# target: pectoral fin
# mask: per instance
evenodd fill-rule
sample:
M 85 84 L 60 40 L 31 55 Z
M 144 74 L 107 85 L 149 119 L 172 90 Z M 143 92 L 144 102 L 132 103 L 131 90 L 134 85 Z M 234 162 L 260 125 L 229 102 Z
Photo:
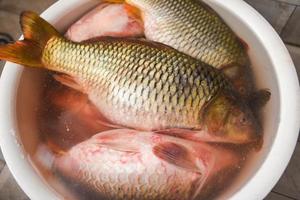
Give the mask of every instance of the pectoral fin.
M 83 89 L 77 82 L 74 78 L 68 75 L 64 74 L 57 74 L 53 75 L 53 77 L 54 79 L 62 84 L 67 86 L 78 91 L 84 92 L 83 91 Z
M 154 154 L 161 159 L 171 164 L 189 171 L 194 172 L 199 174 L 198 178 L 195 180 L 194 187 L 191 189 L 190 198 L 192 200 L 196 199 L 198 195 L 199 195 L 209 176 L 212 168 L 215 164 L 214 159 L 209 159 L 205 161 L 201 160 L 203 159 L 205 160 L 207 156 L 204 156 L 207 154 L 200 155 L 200 157 L 195 155 L 185 147 L 181 145 L 174 143 L 170 142 L 166 142 L 158 145 L 153 148 Z M 202 159 L 199 158 L 202 157 Z
M 108 120 L 102 119 L 98 119 L 94 122 L 100 125 L 108 128 L 117 129 L 122 129 L 127 128 L 120 125 L 110 123 Z
M 177 128 L 174 128 L 170 129 L 165 129 L 154 131 L 154 132 L 159 134 L 168 135 L 176 137 L 181 137 L 185 138 L 186 136 L 191 135 L 196 133 L 198 132 L 194 130 L 184 129 Z
M 167 129 L 155 131 L 155 133 L 172 136 L 192 141 L 209 142 L 229 142 L 222 138 L 221 138 L 211 135 L 208 131 L 204 130 L 197 130 L 181 129 L 177 128 L 179 129 Z
M 243 141 L 234 141 L 223 136 L 224 135 L 219 135 L 213 134 L 207 130 L 197 130 L 179 129 L 167 129 L 163 130 L 155 131 L 155 133 L 160 134 L 167 135 L 179 138 L 185 139 L 191 141 L 199 142 L 218 143 L 231 143 L 239 144 L 245 142 Z
M 203 173 L 201 169 L 197 164 L 196 158 L 193 156 L 191 154 L 187 148 L 181 145 L 174 143 L 170 142 L 166 142 L 160 144 L 153 147 L 153 153 L 159 158 L 171 164 L 184 169 L 195 172 L 200 174 Z
M 191 200 L 198 199 L 198 196 L 201 192 L 204 185 L 206 184 L 211 172 L 211 170 L 214 164 L 215 164 L 214 162 L 210 162 L 205 171 L 200 178 L 196 181 L 195 182 L 194 187 L 191 194 Z

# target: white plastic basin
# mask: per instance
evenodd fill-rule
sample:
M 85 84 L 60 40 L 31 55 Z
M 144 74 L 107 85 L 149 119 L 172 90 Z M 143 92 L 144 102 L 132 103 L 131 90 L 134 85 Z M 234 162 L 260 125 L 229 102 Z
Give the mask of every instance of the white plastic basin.
M 258 88 L 269 88 L 272 94 L 271 100 L 265 108 L 263 125 L 264 129 L 264 143 L 261 151 L 251 158 L 237 180 L 217 199 L 233 199 L 237 200 L 262 199 L 270 192 L 284 171 L 292 155 L 297 140 L 300 122 L 300 95 L 299 84 L 293 63 L 288 52 L 280 38 L 267 21 L 251 7 L 242 0 L 203 0 L 215 9 L 240 37 L 247 42 L 250 47 L 249 51 Z M 49 186 L 32 166 L 24 149 L 28 152 L 33 151 L 39 139 L 34 112 L 40 98 L 39 71 L 28 69 L 24 70 L 23 67 L 7 62 L 3 71 L 0 82 L 0 144 L 8 166 L 20 186 L 31 199 L 36 200 L 42 199 L 47 200 L 60 199 L 59 195 Z M 94 0 L 60 0 L 42 14 L 43 18 L 55 25 L 60 31 L 64 31 L 67 27 L 99 2 Z

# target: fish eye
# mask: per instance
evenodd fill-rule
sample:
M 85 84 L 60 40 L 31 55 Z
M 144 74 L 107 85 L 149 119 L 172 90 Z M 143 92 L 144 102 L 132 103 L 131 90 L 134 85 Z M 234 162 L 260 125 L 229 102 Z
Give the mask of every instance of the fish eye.
M 245 115 L 242 115 L 239 120 L 239 122 L 241 125 L 245 125 L 249 122 L 248 121 Z
M 240 121 L 241 123 L 245 123 L 246 121 L 245 117 L 242 117 Z
M 245 95 L 246 91 L 245 87 L 240 87 L 239 90 L 240 94 Z

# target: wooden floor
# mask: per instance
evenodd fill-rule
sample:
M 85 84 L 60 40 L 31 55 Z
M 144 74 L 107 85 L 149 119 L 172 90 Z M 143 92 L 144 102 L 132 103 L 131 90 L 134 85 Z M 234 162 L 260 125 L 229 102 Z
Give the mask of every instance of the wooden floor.
M 298 71 L 298 76 L 300 72 L 300 0 L 245 0 L 266 17 L 266 18 L 281 36 L 285 42 L 292 56 Z M 19 19 L 18 15 L 23 10 L 33 10 L 40 12 L 57 0 L 45 0 L 41 1 L 33 0 L 0 0 L 0 33 L 9 33 L 13 39 L 17 39 L 21 33 L 17 28 Z M 288 167 L 280 180 L 269 195 L 264 199 L 271 200 L 300 200 L 300 142 L 298 141 L 295 152 Z M 28 198 L 18 186 L 8 170 L 0 150 L 0 200 L 26 200 Z M 3 64 L 0 60 L 0 73 Z

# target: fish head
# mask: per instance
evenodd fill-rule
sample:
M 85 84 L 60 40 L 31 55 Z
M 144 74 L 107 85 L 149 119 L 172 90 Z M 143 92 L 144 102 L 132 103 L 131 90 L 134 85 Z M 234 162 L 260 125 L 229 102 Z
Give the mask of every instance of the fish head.
M 227 137 L 233 140 L 244 142 L 251 141 L 255 141 L 259 138 L 260 134 L 260 127 L 257 120 L 254 116 L 252 112 L 247 106 L 243 105 L 233 105 L 230 112 L 224 125 L 224 132 Z
M 222 92 L 207 105 L 204 112 L 204 124 L 209 133 L 214 136 L 219 137 L 223 140 L 230 142 L 237 143 L 246 143 L 259 140 L 260 133 L 260 126 L 257 120 L 247 104 L 240 98 L 234 95 L 227 94 Z

